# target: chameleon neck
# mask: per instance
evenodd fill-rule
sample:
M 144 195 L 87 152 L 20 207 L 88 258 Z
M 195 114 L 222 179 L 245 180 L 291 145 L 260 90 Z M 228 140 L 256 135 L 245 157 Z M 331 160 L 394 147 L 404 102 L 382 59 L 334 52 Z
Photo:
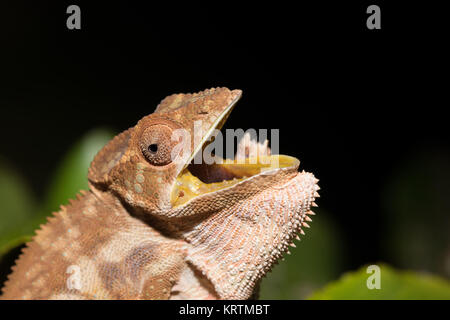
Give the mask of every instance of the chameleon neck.
M 239 202 L 235 205 L 215 213 L 188 231 L 184 232 L 183 236 L 190 245 L 188 251 L 187 260 L 191 263 L 212 282 L 220 298 L 227 299 L 250 299 L 262 278 L 282 256 L 286 252 L 301 229 L 303 221 L 308 213 L 316 191 L 315 178 L 309 173 L 298 173 L 286 183 L 268 188 L 243 202 Z M 279 195 L 274 199 L 273 194 Z
M 116 197 L 110 194 L 93 189 L 93 191 L 84 192 L 69 204 L 51 217 L 48 222 L 37 231 L 36 235 L 23 251 L 4 289 L 3 299 L 169 299 L 171 289 L 176 282 L 184 264 L 184 252 L 180 242 L 167 239 L 146 224 L 128 214 Z

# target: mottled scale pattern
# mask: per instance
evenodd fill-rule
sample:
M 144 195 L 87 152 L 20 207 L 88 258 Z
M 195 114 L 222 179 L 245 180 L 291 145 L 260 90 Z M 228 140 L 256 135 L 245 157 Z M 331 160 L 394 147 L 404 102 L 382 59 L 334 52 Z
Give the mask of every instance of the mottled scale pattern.
M 184 256 L 183 245 L 178 241 L 167 239 L 139 220 L 130 216 L 115 197 L 107 193 L 82 192 L 84 193 L 50 218 L 48 222 L 37 231 L 36 235 L 24 250 L 5 286 L 2 299 L 169 299 L 171 288 L 179 277 Z M 80 272 L 81 290 L 69 289 L 68 283 L 71 274 L 67 272 L 71 266 L 76 266 Z
M 93 160 L 88 175 L 90 190 L 82 193 L 50 218 L 39 230 L 20 256 L 3 290 L 2 299 L 245 299 L 256 297 L 260 280 L 273 266 L 308 224 L 319 188 L 313 174 L 298 171 L 299 161 L 295 159 L 289 167 L 270 169 L 240 181 L 230 187 L 201 194 L 178 206 L 171 203 L 171 194 L 179 175 L 189 164 L 189 157 L 184 162 L 170 161 L 166 157 L 172 145 L 160 137 L 168 137 L 173 130 L 184 129 L 190 134 L 190 141 L 184 142 L 183 147 L 191 147 L 192 157 L 196 146 L 194 142 L 199 138 L 203 142 L 215 126 L 220 127 L 242 92 L 225 88 L 214 88 L 191 94 L 176 94 L 163 99 L 154 113 L 142 118 L 136 125 L 117 136 L 104 147 Z M 238 151 L 238 158 L 253 155 L 270 155 L 266 142 L 259 144 L 247 136 Z M 161 142 L 164 153 L 155 155 L 149 153 L 148 143 Z M 197 138 L 194 128 L 198 121 L 203 132 Z M 74 281 L 74 274 L 80 276 Z
M 282 256 L 305 225 L 308 215 L 312 214 L 309 207 L 314 203 L 318 188 L 315 177 L 309 173 L 298 173 L 291 179 L 274 185 L 248 198 L 244 201 L 239 201 L 233 204 L 233 200 L 229 199 L 230 206 L 225 210 L 219 211 L 184 234 L 187 241 L 191 244 L 188 254 L 188 260 L 204 273 L 214 285 L 220 296 L 227 299 L 248 299 L 252 294 L 255 287 L 263 277 Z M 247 191 L 252 194 L 252 189 Z

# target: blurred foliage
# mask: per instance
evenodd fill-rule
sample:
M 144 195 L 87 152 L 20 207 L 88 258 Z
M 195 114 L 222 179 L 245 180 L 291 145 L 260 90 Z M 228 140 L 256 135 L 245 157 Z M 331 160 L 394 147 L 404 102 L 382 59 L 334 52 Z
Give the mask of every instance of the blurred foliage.
M 385 216 L 383 220 L 386 228 L 386 234 L 382 246 L 385 250 L 384 255 L 388 257 L 390 261 L 403 268 L 419 270 L 425 270 L 440 274 L 446 277 L 450 277 L 450 197 L 450 154 L 446 153 L 441 149 L 427 149 L 418 149 L 397 167 L 392 174 L 392 178 L 387 182 L 386 187 L 382 196 Z
M 19 174 L 12 167 L 7 165 L 4 161 L 0 162 L 0 202 L 2 206 L 0 213 L 0 257 L 11 249 L 29 240 L 41 223 L 45 223 L 47 217 L 53 212 L 59 210 L 60 205 L 67 203 L 69 198 L 74 198 L 81 189 L 87 189 L 87 170 L 94 156 L 113 136 L 112 132 L 106 129 L 97 129 L 88 133 L 83 137 L 72 147 L 56 169 L 45 199 L 41 205 L 36 202 L 27 184 Z
M 273 270 L 261 281 L 260 299 L 303 299 L 310 295 L 313 291 L 321 287 L 330 281 L 337 278 L 343 271 L 345 256 L 342 240 L 336 228 L 336 224 L 332 221 L 330 215 L 322 209 L 318 208 L 314 211 L 318 214 L 313 217 L 313 222 L 310 223 L 312 229 L 305 229 L 305 236 L 301 236 L 301 241 L 294 241 L 298 249 L 293 249 L 291 255 L 284 254 L 285 260 L 278 265 L 274 266 Z M 319 252 L 324 254 L 316 254 Z
M 43 206 L 40 211 L 42 215 L 46 216 L 50 212 L 58 211 L 61 204 L 67 203 L 67 200 L 73 198 L 82 189 L 87 190 L 88 186 L 87 175 L 88 169 L 92 160 L 97 153 L 114 135 L 110 130 L 104 129 L 98 129 L 92 131 L 87 134 L 77 143 L 73 146 L 62 160 L 59 166 L 56 170 L 53 178 L 50 184 Z
M 380 270 L 380 289 L 369 289 L 367 286 L 367 280 L 373 273 L 367 273 L 367 267 L 363 267 L 357 271 L 344 274 L 339 280 L 332 283 L 312 295 L 309 299 L 331 300 L 329 299 L 348 300 L 356 299 L 367 300 L 434 300 L 446 300 L 450 299 L 450 282 L 435 276 L 408 271 L 398 271 L 384 264 L 379 264 Z
M 320 207 L 301 242 L 296 241 L 296 246 L 301 247 L 290 255 L 285 255 L 285 261 L 275 266 L 272 272 L 261 283 L 261 299 L 371 299 L 450 299 L 450 285 L 448 281 L 432 276 L 419 273 L 397 271 L 386 265 L 381 265 L 381 290 L 369 290 L 365 284 L 369 276 L 365 267 L 355 272 L 347 273 L 333 283 L 344 270 L 346 254 L 342 238 L 331 215 Z M 445 201 L 450 191 L 450 176 L 441 173 L 449 173 L 450 157 L 445 158 L 440 154 L 430 157 L 418 158 L 396 172 L 385 190 L 387 233 L 385 247 L 391 249 L 392 261 L 406 268 L 424 269 L 442 273 L 448 272 L 450 262 L 448 201 Z M 87 189 L 87 170 L 94 156 L 112 137 L 113 133 L 105 129 L 100 129 L 89 132 L 71 147 L 56 169 L 41 205 L 37 203 L 26 182 L 16 170 L 4 160 L 0 160 L 0 257 L 29 239 L 46 217 L 73 198 L 82 189 Z
M 30 235 L 34 228 L 28 223 L 34 218 L 36 202 L 27 184 L 18 172 L 9 164 L 4 160 L 0 158 L 0 200 L 1 206 L 0 215 L 0 257 L 8 251 L 28 239 L 27 235 Z

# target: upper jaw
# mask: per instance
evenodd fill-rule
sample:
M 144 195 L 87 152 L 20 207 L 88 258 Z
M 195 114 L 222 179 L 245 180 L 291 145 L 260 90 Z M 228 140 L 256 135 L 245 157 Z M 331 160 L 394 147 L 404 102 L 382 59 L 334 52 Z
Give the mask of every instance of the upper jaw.
M 214 134 L 215 129 L 220 130 L 230 114 L 241 95 L 241 91 L 239 89 L 234 97 L 218 115 L 213 120 L 209 119 L 211 124 L 198 142 L 194 146 L 193 151 L 187 159 L 177 177 L 171 193 L 171 204 L 172 208 L 183 206 L 192 200 L 203 195 L 233 188 L 237 185 L 245 182 L 257 176 L 264 175 L 273 175 L 281 170 L 292 169 L 297 170 L 299 164 L 299 160 L 293 157 L 285 155 L 270 155 L 270 150 L 267 146 L 268 152 L 263 152 L 252 157 L 243 157 L 231 159 L 221 159 L 220 163 L 205 164 L 203 160 L 201 164 L 191 164 L 197 153 L 201 152 Z M 258 146 L 257 142 L 251 140 L 250 144 L 254 144 Z
M 205 117 L 205 119 L 199 119 L 201 128 L 198 133 L 194 130 L 196 129 L 194 126 L 193 137 L 193 145 L 192 152 L 185 162 L 184 166 L 180 172 L 184 170 L 191 162 L 196 154 L 201 150 L 210 139 L 214 133 L 214 130 L 220 130 L 228 118 L 235 105 L 242 95 L 242 90 L 233 90 L 232 92 L 234 93 L 230 99 L 230 102 L 226 104 L 224 108 L 218 112 L 212 112 Z M 206 129 L 202 123 L 207 123 Z

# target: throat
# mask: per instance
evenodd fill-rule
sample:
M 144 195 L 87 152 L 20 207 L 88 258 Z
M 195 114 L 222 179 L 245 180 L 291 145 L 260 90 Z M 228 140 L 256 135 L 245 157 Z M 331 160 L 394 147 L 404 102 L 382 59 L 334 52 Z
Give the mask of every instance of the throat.
M 215 291 L 213 286 L 210 281 L 204 277 L 201 273 L 196 270 L 194 266 L 187 264 L 183 267 L 178 281 L 172 289 L 170 299 L 173 300 L 213 300 L 220 299 Z
M 308 227 L 306 215 L 311 214 L 310 207 L 314 202 L 317 188 L 315 177 L 308 173 L 299 173 L 294 170 L 281 177 L 275 175 L 270 177 L 274 180 L 269 182 L 265 178 L 263 187 L 257 182 L 264 177 L 255 177 L 255 183 L 251 185 L 259 191 L 252 193 L 243 201 L 238 201 L 231 205 L 226 205 L 221 209 L 181 232 L 184 240 L 188 243 L 186 260 L 197 268 L 213 284 L 216 291 L 221 299 L 249 299 L 254 292 L 263 276 L 277 263 L 293 244 L 299 233 L 303 233 L 302 226 Z M 231 198 L 237 194 L 230 194 Z

